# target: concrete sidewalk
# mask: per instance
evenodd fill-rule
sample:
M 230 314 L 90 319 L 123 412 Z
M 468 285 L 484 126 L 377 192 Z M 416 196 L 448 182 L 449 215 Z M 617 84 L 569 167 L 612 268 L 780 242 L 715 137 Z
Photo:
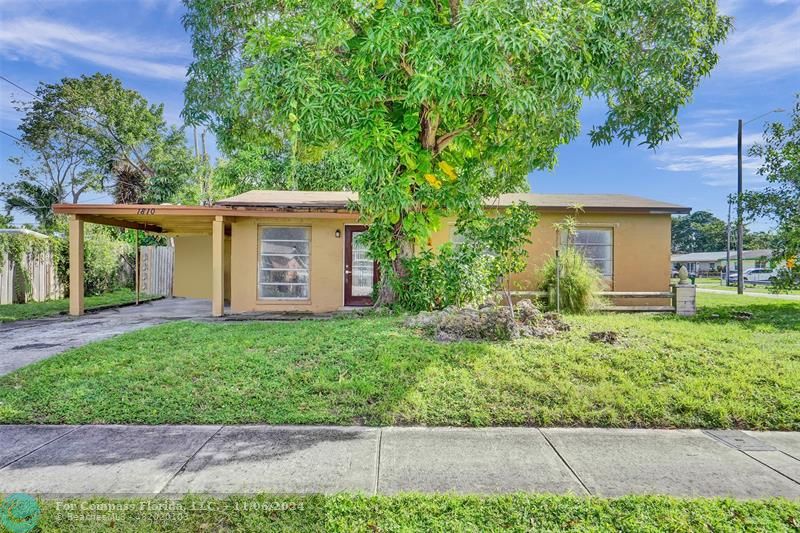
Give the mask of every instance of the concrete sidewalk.
M 0 426 L 0 493 L 24 492 L 56 497 L 87 495 L 142 496 L 200 493 L 223 494 L 265 492 L 296 493 L 334 493 L 339 491 L 390 494 L 406 491 L 476 493 L 540 492 L 611 496 L 630 494 L 666 494 L 680 496 L 729 496 L 739 498 L 786 497 L 800 500 L 800 433 L 681 430 L 518 428 L 382 428 L 298 426 L 12 426 Z

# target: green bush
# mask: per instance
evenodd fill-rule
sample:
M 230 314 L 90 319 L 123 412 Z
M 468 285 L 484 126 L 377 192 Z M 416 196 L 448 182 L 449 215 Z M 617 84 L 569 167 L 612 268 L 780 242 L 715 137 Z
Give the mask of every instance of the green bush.
M 123 272 L 127 262 L 126 258 L 133 253 L 132 246 L 128 243 L 115 239 L 106 228 L 93 225 L 86 225 L 86 231 L 84 255 L 85 273 L 85 290 L 87 295 L 94 295 L 106 293 L 126 285 L 126 277 Z
M 120 234 L 112 228 L 87 223 L 85 227 L 84 248 L 85 295 L 99 295 L 124 287 L 131 287 L 133 283 L 132 267 L 134 260 L 134 246 L 122 238 Z M 67 237 L 52 239 L 53 258 L 60 282 L 68 289 L 69 285 L 69 246 Z
M 571 313 L 584 313 L 598 304 L 599 300 L 595 293 L 602 290 L 603 286 L 601 273 L 591 265 L 580 252 L 571 247 L 561 251 L 559 259 L 561 272 L 559 284 L 560 289 L 561 311 Z M 547 292 L 549 309 L 556 309 L 556 257 L 549 257 L 543 267 L 540 289 Z
M 796 290 L 800 289 L 800 264 L 792 262 L 791 264 L 791 268 L 783 267 L 779 267 L 776 271 L 775 279 L 772 282 L 769 288 L 770 292 L 777 294 L 783 293 L 787 293 L 791 290 Z
M 480 303 L 486 300 L 492 294 L 495 284 L 491 267 L 493 258 L 487 255 L 476 246 L 465 244 L 455 247 L 450 243 L 446 243 L 437 251 L 427 250 L 404 262 L 408 274 L 401 280 L 394 280 L 398 308 L 414 312 L 441 309 L 452 305 L 457 306 Z

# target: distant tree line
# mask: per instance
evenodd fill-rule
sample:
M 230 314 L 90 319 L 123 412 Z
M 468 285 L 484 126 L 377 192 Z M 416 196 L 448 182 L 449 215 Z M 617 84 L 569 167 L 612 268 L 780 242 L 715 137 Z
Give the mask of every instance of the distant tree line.
M 681 253 L 708 252 L 727 250 L 727 223 L 707 211 L 696 211 L 689 215 L 674 216 L 672 220 L 672 253 Z M 745 228 L 743 244 L 745 249 L 772 249 L 776 244 L 776 237 L 774 233 L 758 231 L 751 231 Z M 733 250 L 737 247 L 735 222 L 731 234 L 731 246 Z

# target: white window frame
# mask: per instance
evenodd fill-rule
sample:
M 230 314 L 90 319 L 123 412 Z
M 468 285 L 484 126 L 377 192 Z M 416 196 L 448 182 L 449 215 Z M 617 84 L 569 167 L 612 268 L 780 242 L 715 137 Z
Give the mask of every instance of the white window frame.
M 274 302 L 279 301 L 296 301 L 303 302 L 310 301 L 311 297 L 311 251 L 312 247 L 311 238 L 312 232 L 310 226 L 278 225 L 259 225 L 257 228 L 258 250 L 257 278 L 256 280 L 257 300 L 262 301 Z M 303 269 L 271 268 L 264 268 L 262 264 L 262 258 L 266 256 L 279 256 L 286 257 L 288 254 L 276 254 L 264 253 L 263 248 L 265 242 L 307 242 L 308 254 L 291 254 L 292 257 L 305 257 L 307 267 Z M 287 283 L 265 282 L 261 282 L 261 273 L 267 271 L 306 272 L 306 283 Z M 285 296 L 261 296 L 261 286 L 307 286 L 306 296 L 295 297 Z M 270 229 L 301 229 L 305 231 L 308 239 L 263 239 L 263 231 Z
M 594 225 L 587 224 L 587 225 L 580 224 L 575 229 L 576 232 L 585 231 L 608 231 L 611 235 L 611 243 L 608 245 L 591 245 L 594 246 L 606 246 L 610 247 L 611 251 L 610 257 L 611 271 L 610 275 L 606 275 L 601 270 L 601 277 L 613 286 L 615 275 L 615 244 L 616 239 L 614 226 Z M 563 250 L 567 244 L 565 241 L 568 237 L 565 231 L 559 231 L 558 240 L 559 238 L 559 248 Z M 582 244 L 571 244 L 579 252 Z M 594 265 L 592 259 L 586 258 L 590 264 Z

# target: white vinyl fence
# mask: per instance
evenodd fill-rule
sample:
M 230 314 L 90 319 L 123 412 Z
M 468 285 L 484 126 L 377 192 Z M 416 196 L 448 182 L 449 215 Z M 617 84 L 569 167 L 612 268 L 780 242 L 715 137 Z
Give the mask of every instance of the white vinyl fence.
M 142 246 L 140 249 L 140 292 L 143 294 L 160 295 L 168 297 L 172 295 L 173 285 L 174 248 L 170 246 Z
M 50 299 L 64 298 L 64 287 L 59 283 L 51 252 L 38 254 L 26 253 L 24 259 L 24 265 L 19 265 L 10 259 L 7 254 L 0 254 L 0 304 L 23 303 L 27 301 L 42 301 Z M 27 272 L 30 284 L 28 287 L 25 272 Z

